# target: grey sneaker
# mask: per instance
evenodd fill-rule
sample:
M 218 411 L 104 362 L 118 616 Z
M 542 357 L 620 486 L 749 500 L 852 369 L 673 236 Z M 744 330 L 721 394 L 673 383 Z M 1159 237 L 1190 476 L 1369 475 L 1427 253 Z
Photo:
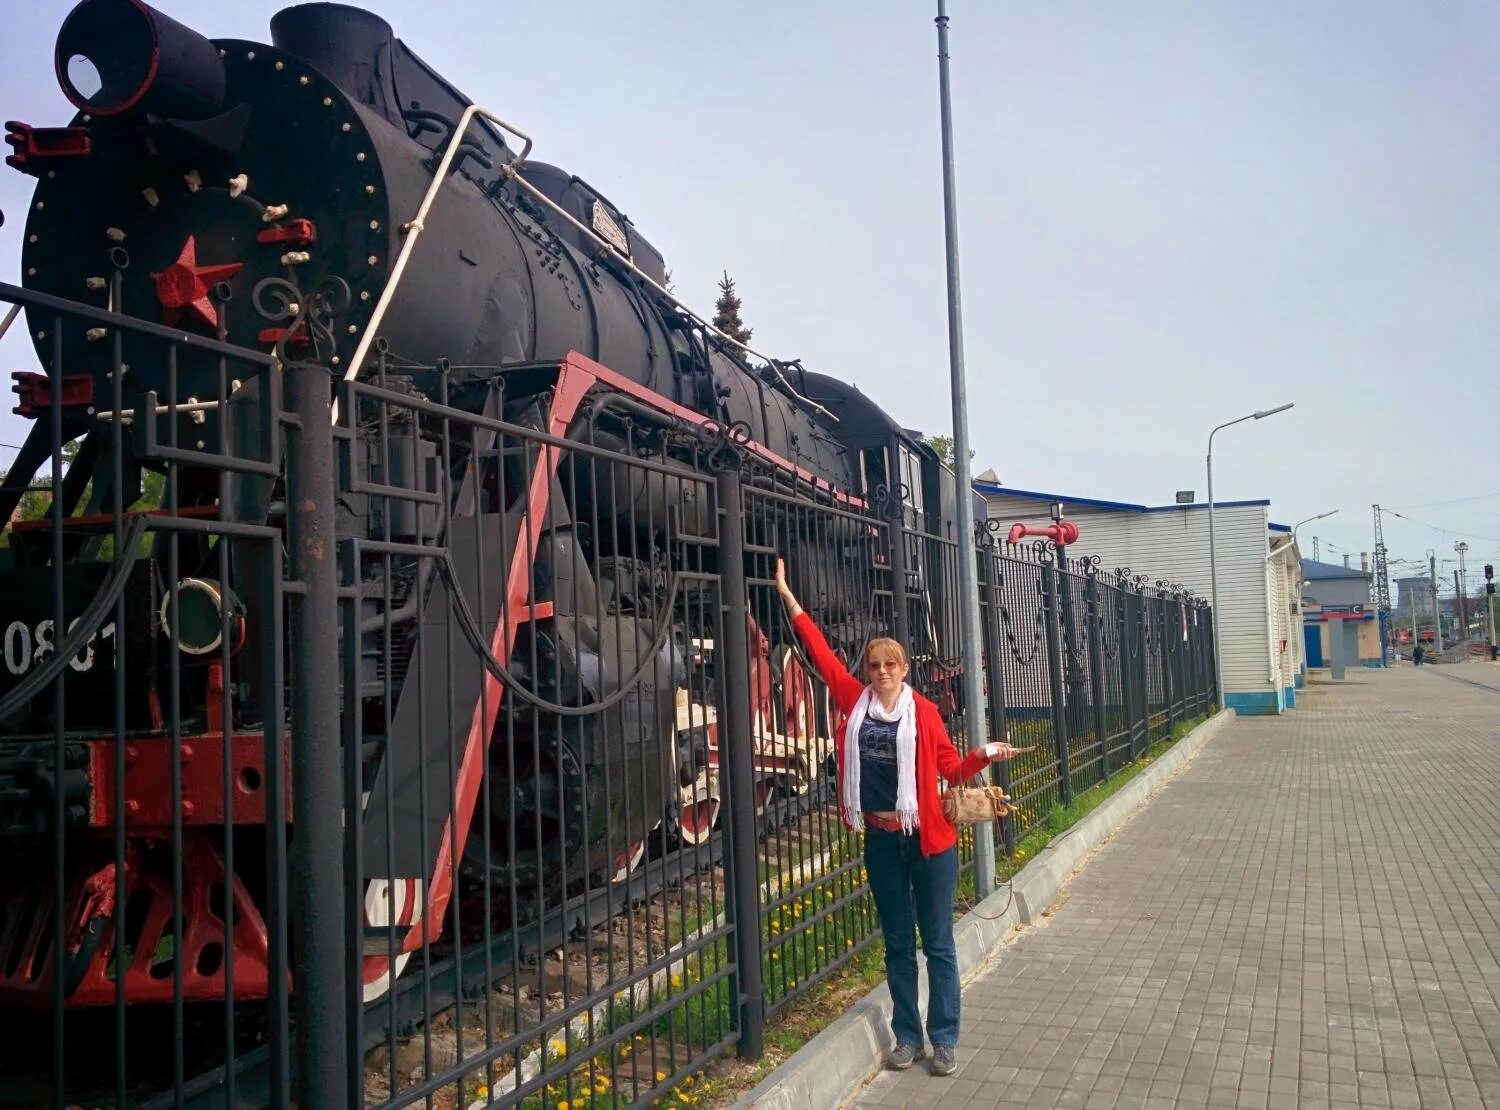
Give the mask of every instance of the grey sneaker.
M 885 1067 L 890 1070 L 903 1071 L 908 1069 L 916 1062 L 924 1058 L 925 1052 L 923 1047 L 898 1043 L 885 1059 Z
M 941 1077 L 953 1075 L 957 1067 L 954 1048 L 949 1046 L 934 1046 L 931 1070 L 931 1075 Z

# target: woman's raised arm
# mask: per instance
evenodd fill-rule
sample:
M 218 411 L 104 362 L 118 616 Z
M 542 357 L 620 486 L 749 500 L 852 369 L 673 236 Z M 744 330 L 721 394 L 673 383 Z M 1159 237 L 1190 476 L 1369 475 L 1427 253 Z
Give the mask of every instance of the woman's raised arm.
M 820 675 L 829 688 L 840 711 L 848 714 L 864 690 L 864 683 L 849 672 L 827 643 L 825 638 L 811 618 L 803 609 L 787 582 L 784 561 L 778 557 L 775 574 L 776 587 L 792 619 L 793 626 Z

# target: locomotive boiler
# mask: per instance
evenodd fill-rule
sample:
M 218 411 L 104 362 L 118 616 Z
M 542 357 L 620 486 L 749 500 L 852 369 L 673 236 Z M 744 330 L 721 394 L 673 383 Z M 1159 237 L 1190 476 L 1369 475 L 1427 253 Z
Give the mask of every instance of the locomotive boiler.
M 288 8 L 271 19 L 269 43 L 204 37 L 138 0 L 83 0 L 62 23 L 55 47 L 57 78 L 77 114 L 62 128 L 8 124 L 9 166 L 37 178 L 21 255 L 26 289 L 328 370 L 331 383 L 349 375 L 589 449 L 565 457 L 544 448 L 487 460 L 478 436 L 448 444 L 419 414 L 396 426 L 348 417 L 356 490 L 340 498 L 340 532 L 385 543 L 383 570 L 357 566 L 359 693 L 344 704 L 367 725 L 361 769 L 367 924 L 402 928 L 398 957 L 366 959 L 366 998 L 378 996 L 421 942 L 437 936 L 457 895 L 451 872 L 508 900 L 538 898 L 552 883 L 545 850 L 566 841 L 595 876 L 619 877 L 643 851 L 641 813 L 676 821 L 683 836 L 701 837 L 713 822 L 701 730 L 684 711 L 684 665 L 695 649 L 660 596 L 676 555 L 663 538 L 702 530 L 710 506 L 672 473 L 695 474 L 704 452 L 670 446 L 688 433 L 728 440 L 763 461 L 779 489 L 856 509 L 888 497 L 917 527 L 939 532 L 953 516 L 954 480 L 929 449 L 847 382 L 744 351 L 667 294 L 665 260 L 617 205 L 577 175 L 532 159 L 522 134 L 478 117 L 456 134 L 470 101 L 368 11 L 324 2 Z M 82 612 L 111 573 L 108 546 L 82 523 L 139 500 L 157 465 L 141 441 L 220 443 L 247 455 L 266 427 L 265 379 L 224 383 L 222 351 L 201 344 L 161 357 L 159 335 L 76 325 L 57 333 L 53 309 L 32 305 L 24 315 L 42 364 L 65 378 L 19 377 L 20 411 L 36 420 L 0 496 L 4 520 L 61 440 L 79 444 L 61 491 L 68 542 L 59 548 L 12 527 L 11 565 L 0 568 L 0 628 L 16 629 L 0 688 L 0 858 L 0 994 L 0 998 L 43 1003 L 60 973 L 71 1005 L 110 1003 L 125 940 L 112 938 L 105 889 L 118 880 L 97 845 L 112 827 L 105 787 L 122 742 L 147 753 L 163 739 L 167 666 L 131 665 L 118 718 L 113 697 L 117 660 L 218 652 L 227 626 L 240 667 L 228 688 L 210 666 L 184 670 L 173 694 L 205 737 L 228 715 L 238 745 L 280 729 L 284 699 L 259 667 L 268 638 L 284 635 L 252 597 L 263 554 L 236 551 L 227 582 L 216 575 L 211 542 L 185 543 L 170 612 L 159 551 L 140 559 L 125 590 L 127 626 L 90 638 L 90 665 L 69 675 L 69 782 L 51 781 L 53 706 L 35 678 L 60 661 L 33 648 L 46 617 L 35 589 L 62 567 L 69 611 Z M 274 467 L 200 468 L 179 456 L 171 510 L 241 525 L 286 527 L 286 492 Z M 64 788 L 74 896 L 66 957 L 49 956 L 30 860 Z M 228 887 L 250 921 L 269 881 L 245 850 L 233 873 L 205 847 L 185 852 L 189 903 Z M 452 655 L 453 632 L 424 625 L 421 613 L 506 594 L 513 608 L 476 613 L 469 633 L 514 682 L 502 686 L 480 650 Z M 132 887 L 159 901 L 167 887 L 149 873 L 169 819 L 152 804 L 130 820 Z M 838 623 L 818 585 L 872 554 L 832 546 L 799 559 L 797 592 Z M 489 763 L 490 804 L 480 807 L 475 775 L 451 791 L 446 750 L 433 736 Z M 410 694 L 412 674 L 446 673 L 462 712 Z M 542 731 L 527 714 L 538 702 L 609 708 Z M 369 493 L 437 473 L 444 504 Z M 115 390 L 142 426 L 120 447 L 105 408 Z M 906 562 L 914 593 L 944 590 L 915 548 Z M 254 966 L 257 939 L 235 934 L 200 941 L 232 947 Z M 127 981 L 133 1001 L 166 998 L 145 974 Z M 779 682 L 808 681 L 780 646 Z M 216 997 L 212 973 L 190 979 L 189 997 Z M 215 828 L 185 815 L 184 843 Z M 800 735 L 829 726 L 798 710 Z M 656 469 L 612 463 L 654 452 Z M 414 550 L 441 544 L 444 561 Z

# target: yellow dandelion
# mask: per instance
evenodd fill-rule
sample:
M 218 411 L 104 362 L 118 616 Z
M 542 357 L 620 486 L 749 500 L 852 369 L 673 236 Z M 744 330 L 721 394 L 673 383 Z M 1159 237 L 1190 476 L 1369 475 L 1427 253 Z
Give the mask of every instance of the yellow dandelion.
M 475 1097 L 479 1099 L 488 1099 L 489 1094 L 489 1090 L 486 1085 L 480 1084 L 475 1090 Z
M 770 957 L 772 961 L 779 961 L 779 953 L 773 952 Z
M 549 1042 L 549 1047 L 555 1055 L 566 1055 L 566 1045 L 564 1041 L 555 1039 Z
M 556 1103 L 557 1110 L 569 1110 L 569 1104 L 568 1100 L 561 1100 Z
M 657 1082 L 665 1081 L 666 1077 L 666 1073 L 662 1071 L 657 1071 L 655 1074 L 655 1078 Z
M 670 979 L 671 986 L 675 989 L 680 989 L 684 983 L 681 975 L 673 975 Z

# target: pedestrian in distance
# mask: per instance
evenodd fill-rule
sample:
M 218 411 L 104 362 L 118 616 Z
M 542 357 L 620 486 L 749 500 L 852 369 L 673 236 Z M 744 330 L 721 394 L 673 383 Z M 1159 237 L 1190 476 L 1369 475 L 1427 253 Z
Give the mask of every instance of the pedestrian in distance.
M 1412 658 L 1414 665 L 1421 666 L 1425 653 L 1423 646 L 1419 642 L 1413 647 Z
M 839 806 L 845 824 L 865 835 L 865 866 L 885 942 L 885 965 L 893 1007 L 892 1028 L 896 1044 L 885 1060 L 886 1068 L 903 1071 L 925 1057 L 923 1029 L 917 1003 L 916 929 L 920 930 L 930 980 L 926 1035 L 933 1048 L 931 1074 L 944 1077 L 955 1072 L 960 1023 L 960 987 L 953 933 L 953 917 L 958 868 L 956 827 L 943 813 L 937 778 L 956 786 L 1019 751 L 1008 743 L 993 742 L 961 758 L 948 736 L 937 706 L 908 686 L 909 659 L 900 642 L 882 636 L 867 643 L 859 664 L 863 679 L 850 674 L 788 586 L 784 562 L 778 558 L 774 581 L 798 636 L 847 722 L 835 738 Z

